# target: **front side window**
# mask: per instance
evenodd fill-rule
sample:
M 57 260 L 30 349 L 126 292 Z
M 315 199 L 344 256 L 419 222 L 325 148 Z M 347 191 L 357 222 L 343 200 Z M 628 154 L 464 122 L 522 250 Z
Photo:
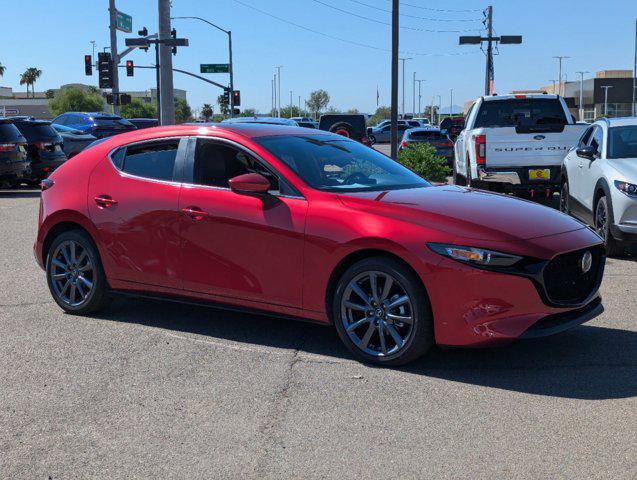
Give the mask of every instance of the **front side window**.
M 620 158 L 637 158 L 637 125 L 632 125 L 630 126 L 613 127 L 608 129 L 608 145 L 607 158 L 619 159 Z
M 274 194 L 289 195 L 298 195 L 297 191 L 283 179 L 278 176 L 271 168 L 266 166 L 253 156 L 238 148 L 218 141 L 198 138 L 196 144 L 194 160 L 193 183 L 199 185 L 211 186 L 223 188 L 229 188 L 229 180 L 237 176 L 249 173 L 258 173 L 267 178 L 271 186 L 270 192 Z
M 580 137 L 579 146 L 581 147 L 587 145 L 591 137 L 593 131 L 595 127 L 593 126 L 585 130 L 581 138 Z
M 127 147 L 123 159 L 116 153 L 114 160 L 115 165 L 121 165 L 120 169 L 129 174 L 145 178 L 169 181 L 173 179 L 173 174 L 176 156 L 179 144 L 179 140 L 168 140 L 170 141 L 152 142 L 134 145 Z
M 429 187 L 429 183 L 398 163 L 373 149 L 351 140 L 333 135 L 318 135 L 296 136 L 288 135 L 260 137 L 253 140 L 259 144 L 283 162 L 306 183 L 314 189 L 333 192 L 379 191 L 423 187 Z
M 594 131 L 591 138 L 590 143 L 591 146 L 594 147 L 598 155 L 601 155 L 602 151 L 603 135 L 602 129 L 599 127 L 594 127 Z

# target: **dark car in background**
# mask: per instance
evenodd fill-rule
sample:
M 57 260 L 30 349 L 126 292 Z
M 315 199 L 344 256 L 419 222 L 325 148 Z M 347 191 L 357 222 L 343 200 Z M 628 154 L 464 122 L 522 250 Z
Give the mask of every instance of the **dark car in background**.
M 93 135 L 84 133 L 74 128 L 56 124 L 50 125 L 59 133 L 63 140 L 63 150 L 67 157 L 70 158 L 79 153 L 83 150 L 97 138 Z
M 367 133 L 366 119 L 364 115 L 360 114 L 354 114 L 350 115 L 344 114 L 327 114 L 321 116 L 319 122 L 319 129 L 344 136 L 350 138 L 371 147 L 372 143 Z
M 425 143 L 432 145 L 436 150 L 437 155 L 446 159 L 448 165 L 452 167 L 453 161 L 453 143 L 449 137 L 445 130 L 433 127 L 410 128 L 404 132 L 402 140 L 398 149 L 401 150 L 407 148 L 414 144 Z
M 101 138 L 108 137 L 136 129 L 135 125 L 119 116 L 103 112 L 67 112 L 54 118 L 52 123 L 70 127 L 83 132 L 93 135 L 97 138 Z
M 127 120 L 131 123 L 138 129 L 150 128 L 158 126 L 160 124 L 156 118 L 132 118 Z
M 18 185 L 23 181 L 27 180 L 31 172 L 30 163 L 28 157 L 26 148 L 27 142 L 25 138 L 10 119 L 0 118 L 0 187 L 14 187 Z
M 440 128 L 447 131 L 448 135 L 454 142 L 460 133 L 464 129 L 465 123 L 465 117 L 461 116 L 457 116 L 455 117 L 447 117 L 441 121 Z
M 63 149 L 63 140 L 59 133 L 52 127 L 49 121 L 35 119 L 31 117 L 13 117 L 12 121 L 27 141 L 27 151 L 29 159 L 31 163 L 31 172 L 27 179 L 33 183 L 37 183 L 48 176 L 57 168 L 64 163 L 67 159 Z

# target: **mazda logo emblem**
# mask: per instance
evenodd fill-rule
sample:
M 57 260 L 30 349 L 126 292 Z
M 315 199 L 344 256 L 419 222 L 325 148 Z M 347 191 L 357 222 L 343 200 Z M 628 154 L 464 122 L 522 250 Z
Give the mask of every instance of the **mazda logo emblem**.
M 592 266 L 593 257 L 590 251 L 586 251 L 582 256 L 580 262 L 580 266 L 581 270 L 584 274 L 589 272 Z

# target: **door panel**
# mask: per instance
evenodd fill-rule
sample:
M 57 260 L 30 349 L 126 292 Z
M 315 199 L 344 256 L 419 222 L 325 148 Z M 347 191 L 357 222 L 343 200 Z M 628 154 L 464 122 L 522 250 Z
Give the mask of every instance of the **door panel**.
M 100 238 L 104 267 L 109 278 L 143 284 L 163 286 L 175 288 L 179 286 L 178 272 L 180 251 L 179 222 L 182 216 L 178 210 L 180 184 L 169 181 L 143 178 L 130 175 L 115 168 L 111 161 L 104 159 L 91 174 L 88 191 L 88 204 L 89 214 L 98 231 Z M 114 163 L 123 162 L 123 150 Z

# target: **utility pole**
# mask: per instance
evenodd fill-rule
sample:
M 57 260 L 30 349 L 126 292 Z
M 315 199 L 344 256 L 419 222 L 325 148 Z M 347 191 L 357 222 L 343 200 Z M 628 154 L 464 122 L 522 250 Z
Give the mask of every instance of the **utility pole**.
M 637 19 L 636 17 L 635 26 L 635 44 L 634 59 L 633 78 L 632 111 L 632 116 L 637 116 L 637 84 Z
M 584 74 L 588 73 L 588 71 L 577 71 L 579 72 L 575 72 L 580 75 L 580 85 L 579 106 L 579 120 L 582 121 L 584 120 L 584 109 L 583 98 Z
M 113 66 L 112 71 L 112 83 L 113 105 L 113 112 L 115 115 L 119 115 L 119 88 L 118 71 L 119 59 L 117 45 L 117 12 L 115 4 L 115 0 L 109 0 L 109 10 L 110 22 L 109 26 L 110 32 L 110 44 L 112 63 Z
M 273 117 L 274 115 L 274 108 L 275 103 L 274 96 L 274 78 L 272 78 L 271 81 L 271 111 L 270 113 Z
M 415 117 L 416 111 L 415 113 L 416 107 L 415 109 L 416 101 L 416 87 L 415 89 L 416 81 L 416 73 L 414 70 L 413 75 L 412 90 L 412 96 L 413 100 L 412 105 L 412 118 Z
M 277 89 L 277 99 L 278 103 L 277 110 L 277 117 L 281 118 L 281 75 L 280 71 L 282 66 L 278 65 L 279 66 L 276 66 L 277 71 L 277 75 L 276 76 L 278 84 Z
M 614 87 L 607 85 L 603 85 L 605 86 L 599 86 L 605 91 L 604 108 L 604 115 L 607 116 L 608 112 L 608 90 Z
M 569 56 L 553 56 L 554 59 L 558 59 L 559 65 L 558 87 L 559 90 L 558 95 L 563 96 L 563 89 L 562 84 L 563 86 L 562 77 L 562 63 L 564 59 L 568 59 L 572 57 Z
M 96 42 L 95 40 L 91 40 L 90 42 L 92 45 L 92 59 L 95 60 L 95 56 Z
M 449 117 L 452 117 L 453 115 L 452 111 L 453 109 L 453 88 L 451 88 L 450 91 L 450 104 Z
M 398 70 L 399 48 L 399 0 L 392 0 L 392 42 L 391 65 L 391 117 L 390 138 L 391 158 L 395 161 L 397 158 L 398 136 L 397 122 L 398 120 Z
M 303 115 L 301 113 L 302 110 L 301 107 L 301 97 L 299 94 L 298 98 L 298 102 L 299 116 Z
M 290 91 L 290 117 L 292 117 L 293 99 L 293 93 L 291 89 Z
M 493 7 L 488 5 L 486 12 L 487 40 L 486 65 L 485 86 L 485 95 L 490 95 L 493 93 L 494 77 L 493 52 Z
M 413 58 L 399 58 L 402 62 L 402 116 L 404 120 L 405 114 L 405 62 L 406 60 L 410 60 Z
M 161 97 L 160 101 L 161 116 L 160 125 L 171 125 L 175 124 L 174 92 L 172 62 L 172 47 L 160 42 L 159 47 L 160 73 L 160 83 Z M 171 38 L 171 29 L 170 0 L 158 0 L 158 40 L 161 41 Z
M 551 80 L 550 80 L 553 84 L 553 94 L 556 94 L 557 92 L 556 87 L 557 89 L 556 84 L 557 80 L 553 79 Z
M 425 81 L 427 81 L 423 79 L 416 79 L 416 82 L 418 82 L 418 117 L 420 117 L 422 113 L 421 104 L 421 83 Z

